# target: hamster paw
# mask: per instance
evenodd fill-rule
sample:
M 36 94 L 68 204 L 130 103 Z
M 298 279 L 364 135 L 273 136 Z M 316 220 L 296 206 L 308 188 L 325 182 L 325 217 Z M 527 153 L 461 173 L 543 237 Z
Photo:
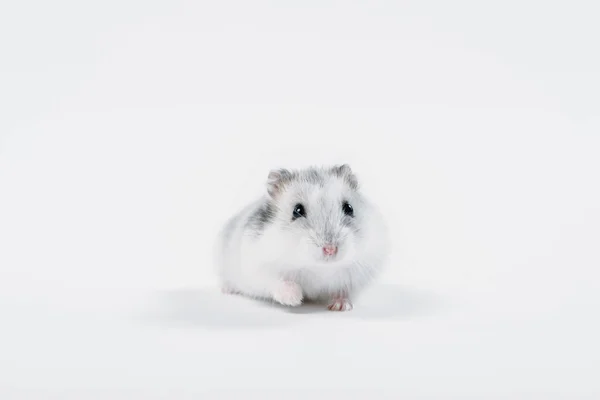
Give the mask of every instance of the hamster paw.
M 328 306 L 329 311 L 349 311 L 353 309 L 353 306 L 350 300 L 346 298 L 333 298 Z
M 301 287 L 297 283 L 289 281 L 284 281 L 273 291 L 272 296 L 274 300 L 284 305 L 291 306 L 297 306 L 301 304 L 303 299 L 303 295 Z

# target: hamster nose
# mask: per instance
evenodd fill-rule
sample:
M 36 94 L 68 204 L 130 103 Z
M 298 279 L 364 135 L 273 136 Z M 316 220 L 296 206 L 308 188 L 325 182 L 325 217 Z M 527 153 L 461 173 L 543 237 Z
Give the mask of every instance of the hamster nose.
M 331 245 L 325 245 L 323 248 L 323 250 L 324 254 L 330 256 L 336 254 L 338 249 L 337 250 L 337 246 Z

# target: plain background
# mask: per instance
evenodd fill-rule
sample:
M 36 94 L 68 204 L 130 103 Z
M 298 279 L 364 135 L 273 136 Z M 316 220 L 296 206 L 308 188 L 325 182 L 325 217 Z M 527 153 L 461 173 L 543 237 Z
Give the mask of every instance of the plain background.
M 0 8 L 0 389 L 1 399 L 338 399 L 596 399 L 600 397 L 600 293 L 600 94 L 599 7 L 596 2 L 505 1 L 499 2 L 361 1 L 83 1 L 4 1 Z M 348 162 L 359 176 L 364 191 L 386 214 L 395 246 L 387 271 L 350 313 L 332 314 L 315 309 L 287 310 L 220 295 L 212 271 L 212 243 L 224 219 L 263 191 L 269 168 Z

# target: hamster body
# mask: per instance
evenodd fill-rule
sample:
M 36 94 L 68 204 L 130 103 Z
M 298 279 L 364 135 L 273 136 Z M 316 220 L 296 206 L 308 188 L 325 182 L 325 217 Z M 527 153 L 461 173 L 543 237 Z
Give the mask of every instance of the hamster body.
M 223 292 L 243 294 L 250 297 L 270 299 L 288 306 L 299 306 L 304 300 L 327 301 L 329 310 L 345 311 L 353 309 L 352 300 L 381 270 L 387 258 L 389 249 L 387 229 L 379 212 L 359 191 L 357 179 L 348 165 L 323 168 L 310 168 L 299 170 L 277 169 L 269 173 L 265 195 L 249 205 L 228 221 L 219 235 L 216 251 L 218 272 Z

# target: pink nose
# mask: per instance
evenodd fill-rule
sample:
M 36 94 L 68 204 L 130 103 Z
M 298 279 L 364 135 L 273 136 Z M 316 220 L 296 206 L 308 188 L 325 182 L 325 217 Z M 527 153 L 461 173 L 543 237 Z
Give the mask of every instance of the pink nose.
M 333 245 L 326 245 L 323 247 L 323 251 L 325 255 L 329 255 L 329 256 L 333 255 L 337 253 L 337 247 Z

